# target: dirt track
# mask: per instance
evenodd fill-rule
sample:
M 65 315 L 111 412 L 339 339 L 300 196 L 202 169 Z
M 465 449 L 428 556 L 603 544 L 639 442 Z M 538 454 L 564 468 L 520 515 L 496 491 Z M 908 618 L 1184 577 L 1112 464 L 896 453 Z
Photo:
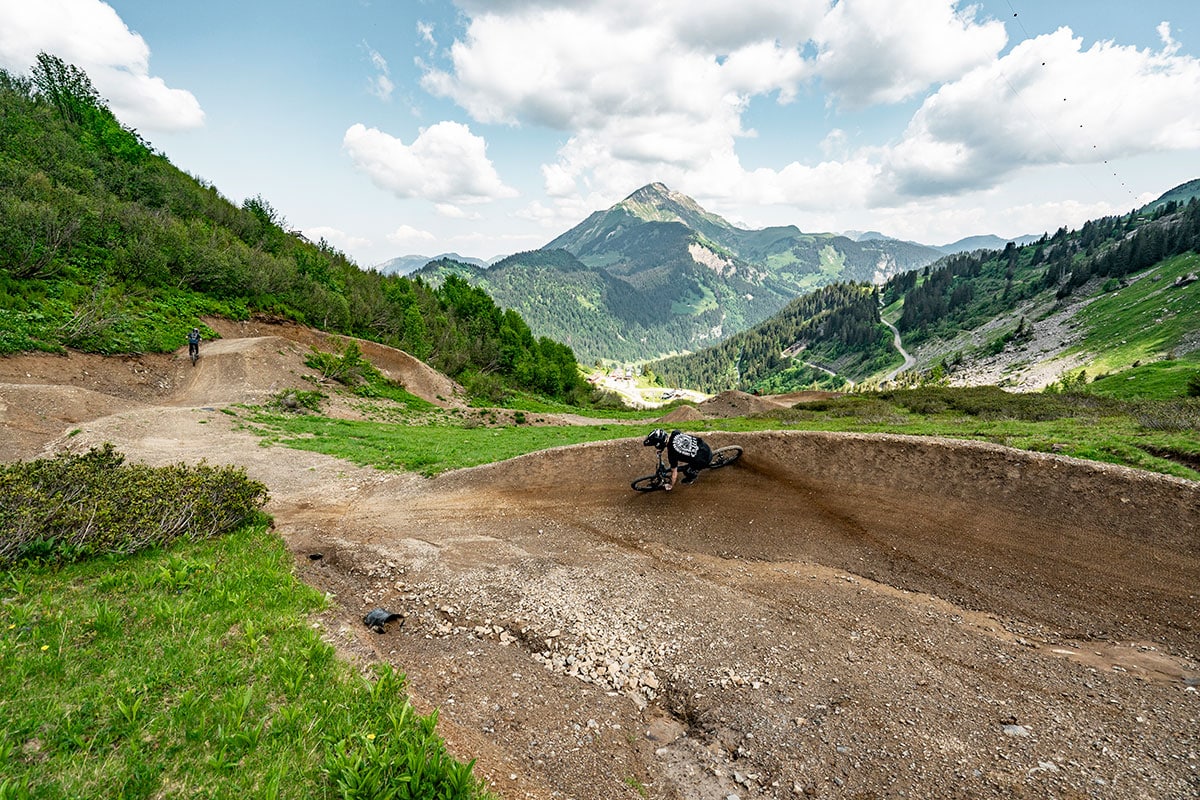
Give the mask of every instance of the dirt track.
M 638 798 L 817 797 L 1192 797 L 1200 795 L 1200 530 L 1200 484 L 985 445 L 899 437 L 796 433 L 713 434 L 714 445 L 736 442 L 747 449 L 743 462 L 669 494 L 637 495 L 627 485 L 651 463 L 636 427 L 628 440 L 554 450 L 428 480 L 361 469 L 318 455 L 261 446 L 219 408 L 304 383 L 300 336 L 273 329 L 242 332 L 277 335 L 209 343 L 195 372 L 179 358 L 109 360 L 36 356 L 0 360 L 1 459 L 112 441 L 133 459 L 241 464 L 272 488 L 271 510 L 305 580 L 337 596 L 324 620 L 328 636 L 352 659 L 388 659 L 407 672 L 418 705 L 440 709 L 443 735 L 506 797 Z M 381 635 L 366 630 L 360 616 L 377 605 L 407 615 Z M 423 393 L 451 403 L 453 386 Z M 421 369 L 396 357 L 395 374 Z

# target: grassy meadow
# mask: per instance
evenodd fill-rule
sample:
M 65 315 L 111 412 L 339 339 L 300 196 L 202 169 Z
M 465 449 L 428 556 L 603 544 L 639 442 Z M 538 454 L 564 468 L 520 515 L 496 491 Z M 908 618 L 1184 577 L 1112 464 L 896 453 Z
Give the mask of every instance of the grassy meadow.
M 470 763 L 451 758 L 436 731 L 437 716 L 415 714 L 406 694 L 404 676 L 383 668 L 367 679 L 339 658 L 313 622 L 327 598 L 297 580 L 285 543 L 265 524 L 225 515 L 219 528 L 196 529 L 191 511 L 185 524 L 154 527 L 144 514 L 126 515 L 118 494 L 108 490 L 114 474 L 137 495 L 172 480 L 199 484 L 209 477 L 202 469 L 122 467 L 110 448 L 82 457 L 6 465 L 0 472 L 0 641 L 0 800 L 88 798 L 429 798 L 488 798 Z M 226 493 L 245 479 L 231 472 L 219 490 Z M 104 521 L 101 525 L 61 524 L 61 517 Z M 76 491 L 63 490 L 63 474 Z
M 672 425 L 698 432 L 713 431 L 800 430 L 906 434 L 986 441 L 1033 451 L 1052 452 L 1200 480 L 1200 399 L 1181 397 L 1183 383 L 1195 370 L 1181 365 L 1162 381 L 1163 399 L 1131 399 L 1075 390 L 1026 394 L 1010 393 L 991 386 L 960 389 L 933 387 L 855 394 L 746 417 L 702 420 Z M 416 471 L 426 475 L 497 461 L 556 446 L 641 436 L 657 425 L 661 410 L 585 425 L 532 425 L 539 413 L 527 412 L 524 424 L 489 423 L 486 416 L 454 421 L 443 413 L 431 415 L 414 414 L 399 422 L 349 421 L 312 414 L 284 414 L 255 409 L 237 409 L 244 426 L 260 435 L 264 444 L 314 451 L 379 469 Z

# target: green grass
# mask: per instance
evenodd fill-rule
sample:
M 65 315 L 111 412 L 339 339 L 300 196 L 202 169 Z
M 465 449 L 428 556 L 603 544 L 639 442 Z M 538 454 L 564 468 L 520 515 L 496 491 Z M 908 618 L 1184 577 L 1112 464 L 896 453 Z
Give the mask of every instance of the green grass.
M 617 425 L 571 426 L 512 426 L 490 427 L 441 423 L 422 425 L 334 419 L 309 415 L 300 417 L 258 412 L 247 416 L 247 424 L 264 438 L 266 444 L 280 443 L 295 449 L 324 453 L 359 465 L 388 470 L 406 470 L 432 475 L 449 470 L 489 463 L 556 446 L 642 435 L 642 427 Z
M 1111 375 L 1099 377 L 1088 386 L 1089 391 L 1109 397 L 1131 400 L 1144 399 L 1170 400 L 1189 397 L 1188 381 L 1200 378 L 1200 351 L 1194 351 L 1181 358 L 1159 361 L 1130 368 Z
M 789 429 L 935 436 L 992 442 L 1026 450 L 1054 452 L 1200 480 L 1200 400 L 1127 401 L 1090 394 L 1017 394 L 990 387 L 959 389 L 931 387 L 901 391 L 857 394 L 751 417 L 701 420 L 678 426 L 696 432 Z M 406 469 L 430 475 L 453 469 L 498 461 L 555 446 L 644 435 L 656 423 L 565 426 L 532 426 L 488 427 L 439 423 L 426 425 L 337 420 L 312 416 L 296 418 L 258 412 L 248 415 L 248 423 L 267 443 L 319 452 L 380 469 Z
M 1129 286 L 1096 299 L 1078 314 L 1078 320 L 1086 332 L 1079 346 L 1081 350 L 1103 354 L 1087 367 L 1090 374 L 1113 372 L 1127 368 L 1138 362 L 1157 361 L 1175 349 L 1185 338 L 1200 329 L 1200 282 L 1178 288 L 1172 286 L 1175 278 L 1200 270 L 1200 255 L 1188 253 L 1162 261 Z
M 524 393 L 516 393 L 505 402 L 504 408 L 544 414 L 568 414 L 597 419 L 613 419 L 631 421 L 656 419 L 678 406 L 688 404 L 680 399 L 656 408 L 643 409 L 617 408 L 605 406 L 580 407 Z M 647 384 L 639 383 L 640 388 L 655 388 L 661 392 L 661 387 L 651 387 Z
M 148 798 L 165 797 L 254 798 L 375 797 L 370 788 L 385 781 L 402 790 L 396 797 L 476 797 L 482 794 L 469 766 L 450 760 L 434 731 L 437 718 L 413 714 L 400 676 L 385 670 L 371 683 L 358 676 L 311 627 L 308 616 L 322 607 L 324 597 L 294 578 L 291 560 L 281 540 L 263 527 L 250 527 L 221 538 L 123 558 L 103 557 L 56 570 L 27 567 L 0 574 L 0 798 Z M 423 765 L 424 782 L 411 783 L 412 763 Z

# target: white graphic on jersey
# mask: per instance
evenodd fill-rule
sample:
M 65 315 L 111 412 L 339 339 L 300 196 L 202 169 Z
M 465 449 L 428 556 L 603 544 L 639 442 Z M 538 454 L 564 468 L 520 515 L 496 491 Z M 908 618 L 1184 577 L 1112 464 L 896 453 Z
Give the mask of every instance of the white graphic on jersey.
M 695 437 L 688 434 L 680 433 L 675 436 L 672 441 L 673 449 L 679 454 L 688 457 L 693 457 L 698 453 L 699 447 L 699 440 Z

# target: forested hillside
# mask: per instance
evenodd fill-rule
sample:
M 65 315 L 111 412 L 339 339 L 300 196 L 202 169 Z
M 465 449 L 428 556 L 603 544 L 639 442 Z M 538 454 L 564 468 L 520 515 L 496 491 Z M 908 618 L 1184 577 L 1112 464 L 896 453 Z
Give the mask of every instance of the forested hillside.
M 773 317 L 716 345 L 696 353 L 653 362 L 648 367 L 665 385 L 694 387 L 710 392 L 736 389 L 766 393 L 777 393 L 815 386 L 846 386 L 845 377 L 853 379 L 873 373 L 901 360 L 891 345 L 891 334 L 880 320 L 878 291 L 869 284 L 834 284 L 794 300 Z
M 491 395 L 508 387 L 526 388 L 555 397 L 582 397 L 585 389 L 570 348 L 546 337 L 535 337 L 518 312 L 501 310 L 485 292 L 455 278 L 435 289 L 421 281 L 362 270 L 325 241 L 313 244 L 294 231 L 266 199 L 255 197 L 236 207 L 206 181 L 185 174 L 113 116 L 85 73 L 55 57 L 41 53 L 29 78 L 0 71 L 0 353 L 71 348 L 104 353 L 169 351 L 183 345 L 185 332 L 207 314 L 241 318 L 262 313 L 403 348 L 471 388 Z
M 515 254 L 483 269 L 446 258 L 425 266 L 418 274 L 435 283 L 450 271 L 485 289 L 502 304 L 518 309 L 535 331 L 568 342 L 584 361 L 610 359 L 634 361 L 701 349 L 774 314 L 796 297 L 833 282 L 880 281 L 899 271 L 930 263 L 940 254 L 930 247 L 883 238 L 860 242 L 832 234 L 803 234 L 794 225 L 746 231 L 701 208 L 693 199 L 657 183 L 643 187 L 609 209 L 595 212 L 540 250 Z
M 1019 306 L 1021 302 L 1048 291 L 1063 302 L 1095 278 L 1103 279 L 1107 291 L 1118 288 L 1126 277 L 1170 257 L 1200 248 L 1200 205 L 1194 197 L 1185 204 L 1172 200 L 1121 216 L 1106 217 L 1088 222 L 1075 232 L 1064 229 L 1021 248 L 1010 243 L 1003 251 L 983 251 L 949 257 L 933 266 L 894 277 L 882 288 L 885 305 L 903 298 L 903 309 L 897 325 L 910 345 L 934 338 L 949 338 Z M 1010 336 L 1020 336 L 1023 331 L 1015 330 Z
M 744 293 L 742 297 L 726 282 L 713 280 L 710 272 L 693 264 L 664 262 L 651 273 L 634 276 L 617 276 L 604 269 L 588 266 L 564 249 L 530 251 L 514 254 L 485 269 L 451 260 L 432 261 L 414 275 L 436 286 L 452 273 L 481 288 L 503 304 L 519 311 L 533 329 L 569 344 L 586 363 L 602 358 L 636 360 L 643 354 L 668 352 L 701 342 L 716 341 L 724 330 L 741 328 L 758 317 L 747 318 L 751 302 L 744 297 L 749 287 L 733 282 Z M 783 300 L 776 298 L 761 305 L 764 310 L 777 309 Z

